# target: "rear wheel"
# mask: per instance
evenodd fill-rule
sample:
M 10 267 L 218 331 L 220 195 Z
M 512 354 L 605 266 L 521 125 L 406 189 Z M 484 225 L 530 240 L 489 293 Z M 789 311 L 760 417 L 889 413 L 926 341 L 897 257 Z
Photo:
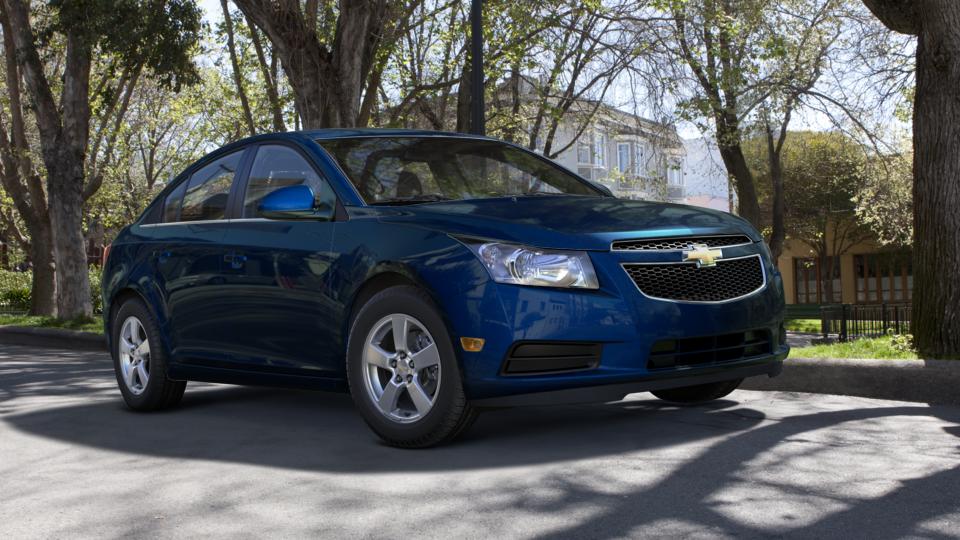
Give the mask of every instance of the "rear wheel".
M 414 287 L 402 286 L 388 289 L 376 295 L 361 308 L 352 324 L 348 345 L 347 372 L 352 397 L 362 416 L 375 433 L 390 445 L 414 448 L 434 446 L 451 440 L 468 427 L 476 417 L 476 412 L 466 399 L 452 341 L 437 309 L 426 293 Z
M 689 404 L 700 403 L 719 399 L 726 396 L 732 392 L 742 383 L 743 379 L 736 379 L 734 380 L 684 387 L 652 391 L 651 393 L 658 398 L 669 402 Z
M 167 358 L 156 322 L 142 301 L 137 298 L 130 298 L 121 305 L 114 316 L 111 324 L 113 349 L 112 353 L 117 381 L 126 405 L 132 409 L 140 411 L 149 411 L 165 409 L 177 405 L 182 398 L 186 385 L 186 381 L 174 381 L 166 377 Z

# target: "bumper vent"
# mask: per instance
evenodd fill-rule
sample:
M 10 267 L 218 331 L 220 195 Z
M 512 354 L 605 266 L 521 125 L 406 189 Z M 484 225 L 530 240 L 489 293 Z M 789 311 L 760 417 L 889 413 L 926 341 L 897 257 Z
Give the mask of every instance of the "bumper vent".
M 756 356 L 766 355 L 772 353 L 772 345 L 769 331 L 764 329 L 705 337 L 658 341 L 653 345 L 646 367 L 651 370 L 735 361 Z
M 692 244 L 703 244 L 711 248 L 743 245 L 752 243 L 751 239 L 744 235 L 726 235 L 722 236 L 682 237 L 654 239 L 621 240 L 612 242 L 612 251 L 656 251 L 679 250 L 687 249 Z
M 755 255 L 736 259 L 720 260 L 715 266 L 698 268 L 695 263 L 684 263 L 622 264 L 625 270 L 643 294 L 654 299 L 693 302 L 723 302 L 746 296 L 762 288 L 765 284 L 765 277 L 760 256 Z
M 600 343 L 568 342 L 518 342 L 511 347 L 507 354 L 502 371 L 503 375 L 535 375 L 585 370 L 595 368 L 599 365 L 602 348 Z

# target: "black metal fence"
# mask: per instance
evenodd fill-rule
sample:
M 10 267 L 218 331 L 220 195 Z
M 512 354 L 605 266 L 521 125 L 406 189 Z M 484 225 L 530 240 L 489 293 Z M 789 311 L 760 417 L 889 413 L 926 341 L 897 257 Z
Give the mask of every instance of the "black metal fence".
M 838 341 L 846 341 L 851 338 L 866 337 L 878 337 L 892 333 L 897 334 L 910 334 L 911 304 L 885 304 L 846 304 L 824 305 L 820 307 L 821 319 L 821 328 L 824 338 L 834 335 L 838 336 Z

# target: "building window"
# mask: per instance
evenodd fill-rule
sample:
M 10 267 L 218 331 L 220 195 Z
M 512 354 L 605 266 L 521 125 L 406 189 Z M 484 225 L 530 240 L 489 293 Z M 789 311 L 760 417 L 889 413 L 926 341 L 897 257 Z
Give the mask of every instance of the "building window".
M 912 273 L 912 264 L 908 253 L 883 253 L 879 254 L 854 255 L 854 270 L 856 278 L 856 302 L 861 303 L 906 302 L 912 299 L 913 278 Z
M 841 303 L 842 297 L 839 257 L 827 257 L 822 259 L 814 258 L 794 258 L 796 304 L 804 304 Z M 832 273 L 832 279 L 826 278 Z
M 630 170 L 630 143 L 618 143 L 617 147 L 618 169 L 620 173 L 627 174 Z
M 589 143 L 582 138 L 578 141 L 577 148 L 577 158 L 578 164 L 588 165 L 592 164 L 591 153 L 591 148 Z
M 606 167 L 606 135 L 602 133 L 595 133 L 593 137 L 593 141 L 595 164 L 600 167 Z
M 593 169 L 589 167 L 578 167 L 578 175 L 588 180 L 593 180 L 592 173 Z
M 668 184 L 674 186 L 683 186 L 683 181 L 682 172 L 680 164 L 678 161 L 672 161 L 668 164 L 667 171 L 667 176 Z
M 634 174 L 638 176 L 647 176 L 646 165 L 647 165 L 646 146 L 644 143 L 639 142 L 635 144 L 634 151 L 634 161 L 633 165 L 634 169 Z

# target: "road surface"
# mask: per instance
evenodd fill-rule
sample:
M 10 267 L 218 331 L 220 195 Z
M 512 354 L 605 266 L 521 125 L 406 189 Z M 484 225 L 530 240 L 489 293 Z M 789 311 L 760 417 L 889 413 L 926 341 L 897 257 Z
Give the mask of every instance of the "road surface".
M 123 408 L 106 354 L 0 345 L 0 538 L 150 537 L 507 538 L 571 537 L 576 538 L 645 537 L 960 538 L 960 408 L 823 395 L 738 391 L 715 405 L 682 408 L 667 406 L 643 393 L 606 405 L 504 410 L 486 413 L 458 444 L 425 451 L 397 450 L 378 444 L 345 395 L 193 384 L 178 411 L 138 415 Z

